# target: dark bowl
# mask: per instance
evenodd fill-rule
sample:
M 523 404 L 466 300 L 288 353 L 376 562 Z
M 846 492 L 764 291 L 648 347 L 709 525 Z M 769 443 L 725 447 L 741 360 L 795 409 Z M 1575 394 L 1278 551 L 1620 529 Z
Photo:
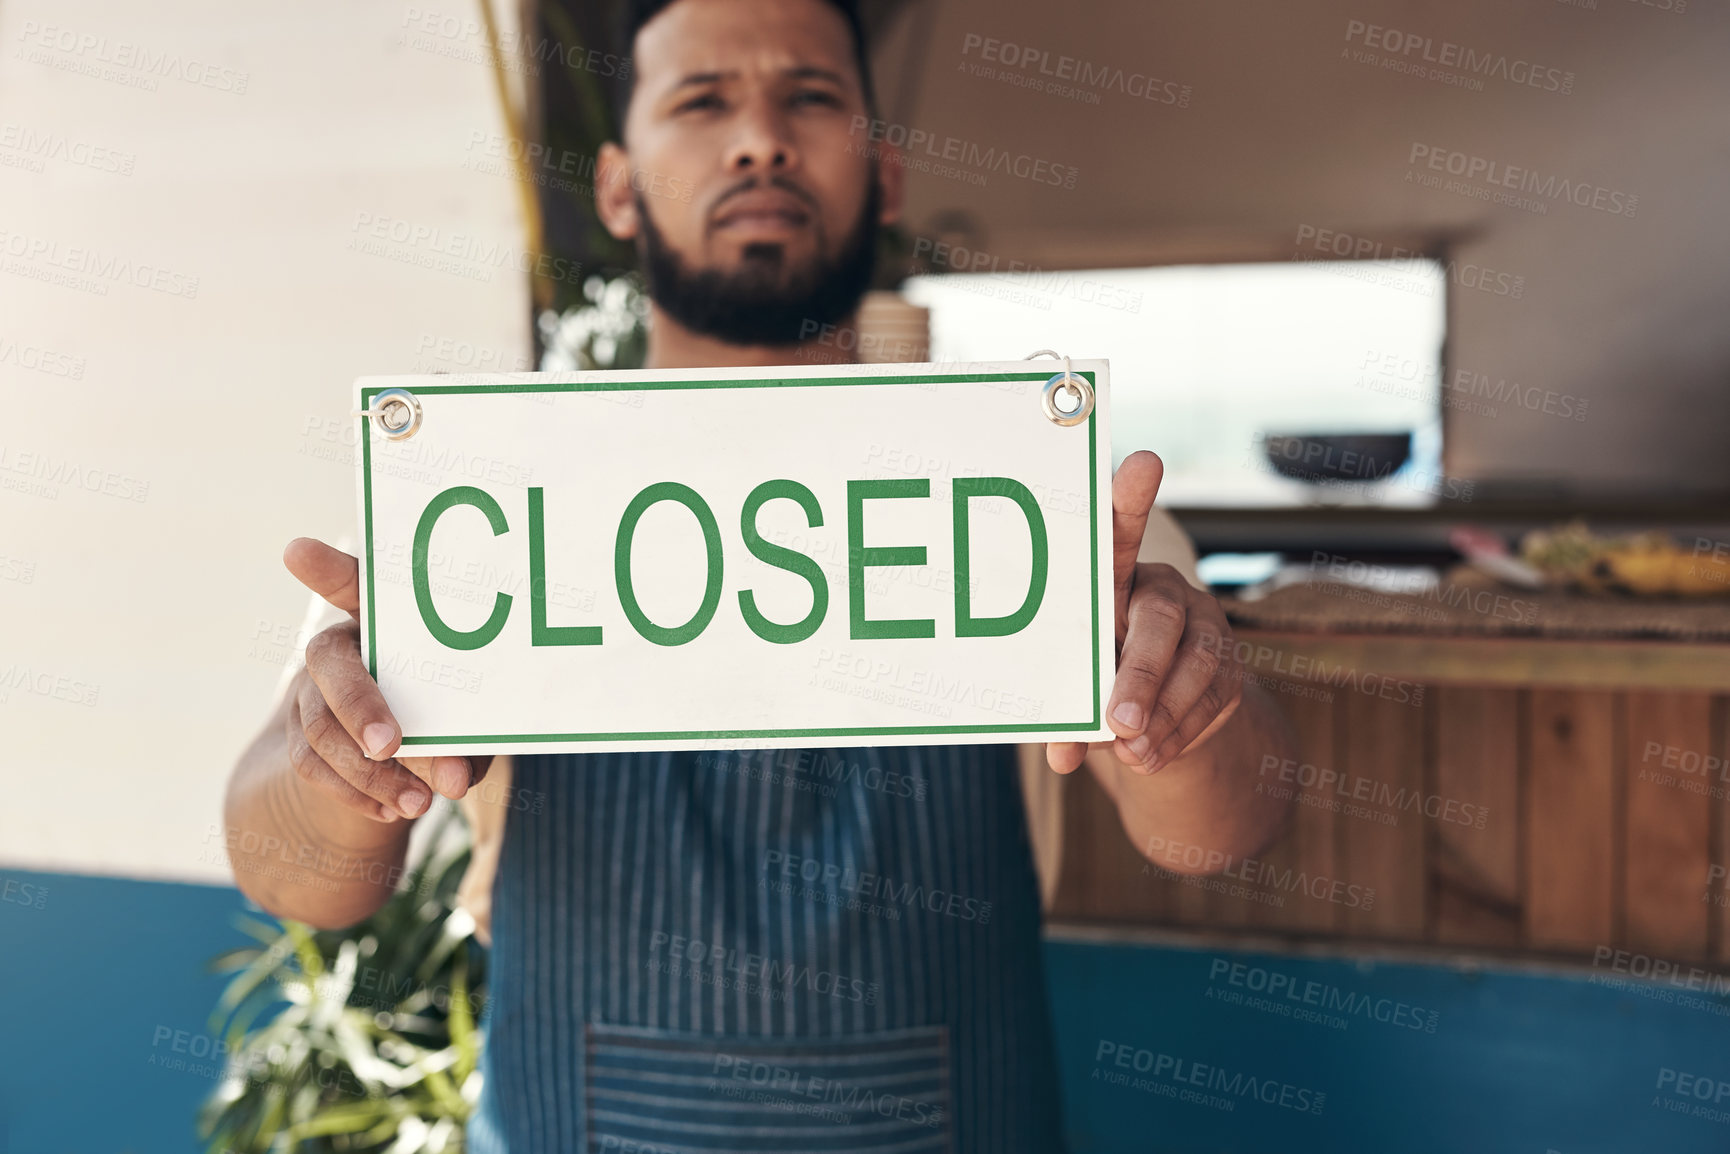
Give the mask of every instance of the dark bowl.
M 1285 477 L 1307 482 L 1370 482 L 1384 479 L 1405 464 L 1410 457 L 1412 434 L 1408 431 L 1399 433 L 1301 434 L 1263 434 L 1264 457 L 1276 472 Z

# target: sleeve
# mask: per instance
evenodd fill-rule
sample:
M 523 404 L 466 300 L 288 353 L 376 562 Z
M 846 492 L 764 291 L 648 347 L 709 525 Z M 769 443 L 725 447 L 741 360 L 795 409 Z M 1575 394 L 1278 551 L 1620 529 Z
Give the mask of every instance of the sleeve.
M 1063 855 L 1064 835 L 1064 801 L 1067 789 L 1085 775 L 1082 771 L 1065 778 L 1053 772 L 1047 763 L 1044 744 L 1023 744 L 1019 750 L 1019 766 L 1029 833 L 1039 877 L 1042 904 L 1048 911 L 1057 892 Z M 1156 506 L 1151 512 L 1137 560 L 1144 563 L 1170 563 L 1195 589 L 1206 590 L 1197 573 L 1194 543 L 1170 513 Z M 1076 788 L 1095 788 L 1090 779 Z
M 490 920 L 493 890 L 511 799 L 517 795 L 512 783 L 513 767 L 511 755 L 497 755 L 492 759 L 486 778 L 457 803 L 468 825 L 471 837 L 471 858 L 457 892 L 457 904 L 473 918 L 477 934 L 483 945 L 491 946 Z
M 294 677 L 305 666 L 305 649 L 311 638 L 320 632 L 348 618 L 347 614 L 331 605 L 317 594 L 309 592 L 309 598 L 301 625 L 294 635 L 294 650 L 284 662 L 283 669 L 276 688 L 275 699 L 281 701 Z M 352 554 L 355 552 L 355 543 L 351 537 L 345 537 L 336 542 L 336 547 Z
M 1206 587 L 1200 579 L 1197 570 L 1197 557 L 1193 542 L 1169 512 L 1156 506 L 1151 512 L 1137 560 L 1144 563 L 1169 563 L 1196 589 L 1205 591 Z

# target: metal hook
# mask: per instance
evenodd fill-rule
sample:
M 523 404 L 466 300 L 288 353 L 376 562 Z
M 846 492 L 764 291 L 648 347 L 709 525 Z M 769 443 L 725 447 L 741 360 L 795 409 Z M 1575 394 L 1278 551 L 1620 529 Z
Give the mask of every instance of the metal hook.
M 381 391 L 375 397 L 371 408 L 352 411 L 351 416 L 372 418 L 381 435 L 390 440 L 405 440 L 417 432 L 423 421 L 423 411 L 419 400 L 411 391 L 400 388 L 390 388 Z
M 1045 348 L 1030 354 L 1025 358 L 1031 360 L 1045 355 L 1063 361 L 1064 371 L 1048 379 L 1041 393 L 1042 406 L 1048 419 L 1061 426 L 1072 427 L 1083 423 L 1091 413 L 1096 400 L 1091 383 L 1072 371 L 1070 358 Z M 1056 395 L 1060 390 L 1075 397 L 1077 402 L 1074 410 L 1066 411 L 1056 405 Z

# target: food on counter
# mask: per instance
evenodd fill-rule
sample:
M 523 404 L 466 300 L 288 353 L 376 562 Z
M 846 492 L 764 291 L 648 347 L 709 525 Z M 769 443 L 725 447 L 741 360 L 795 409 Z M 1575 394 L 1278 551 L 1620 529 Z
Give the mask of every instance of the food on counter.
M 1597 557 L 1610 543 L 1608 539 L 1594 537 L 1583 521 L 1575 521 L 1551 530 L 1535 530 L 1527 533 L 1521 541 L 1521 554 L 1526 561 L 1541 572 L 1549 583 L 1561 585 L 1588 585 L 1592 580 L 1592 566 Z
M 1554 528 L 1529 532 L 1522 541 L 1521 555 L 1552 584 L 1592 592 L 1615 592 L 1642 595 L 1693 595 L 1730 593 L 1730 546 L 1709 542 L 1684 547 L 1665 532 L 1655 531 L 1617 537 L 1594 535 L 1582 520 Z
M 1528 562 L 1512 557 L 1502 537 L 1490 531 L 1471 526 L 1458 526 L 1449 532 L 1449 542 L 1467 561 L 1472 570 L 1506 584 L 1533 589 L 1541 589 L 1545 584 L 1544 574 Z

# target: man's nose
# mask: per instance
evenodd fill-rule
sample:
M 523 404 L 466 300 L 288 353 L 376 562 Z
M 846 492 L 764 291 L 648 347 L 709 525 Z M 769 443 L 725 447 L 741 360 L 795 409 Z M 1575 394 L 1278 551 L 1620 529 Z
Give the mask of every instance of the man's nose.
M 738 129 L 727 158 L 727 167 L 734 172 L 786 172 L 797 168 L 800 160 L 785 118 L 765 102 L 759 102 L 743 110 L 738 125 Z

